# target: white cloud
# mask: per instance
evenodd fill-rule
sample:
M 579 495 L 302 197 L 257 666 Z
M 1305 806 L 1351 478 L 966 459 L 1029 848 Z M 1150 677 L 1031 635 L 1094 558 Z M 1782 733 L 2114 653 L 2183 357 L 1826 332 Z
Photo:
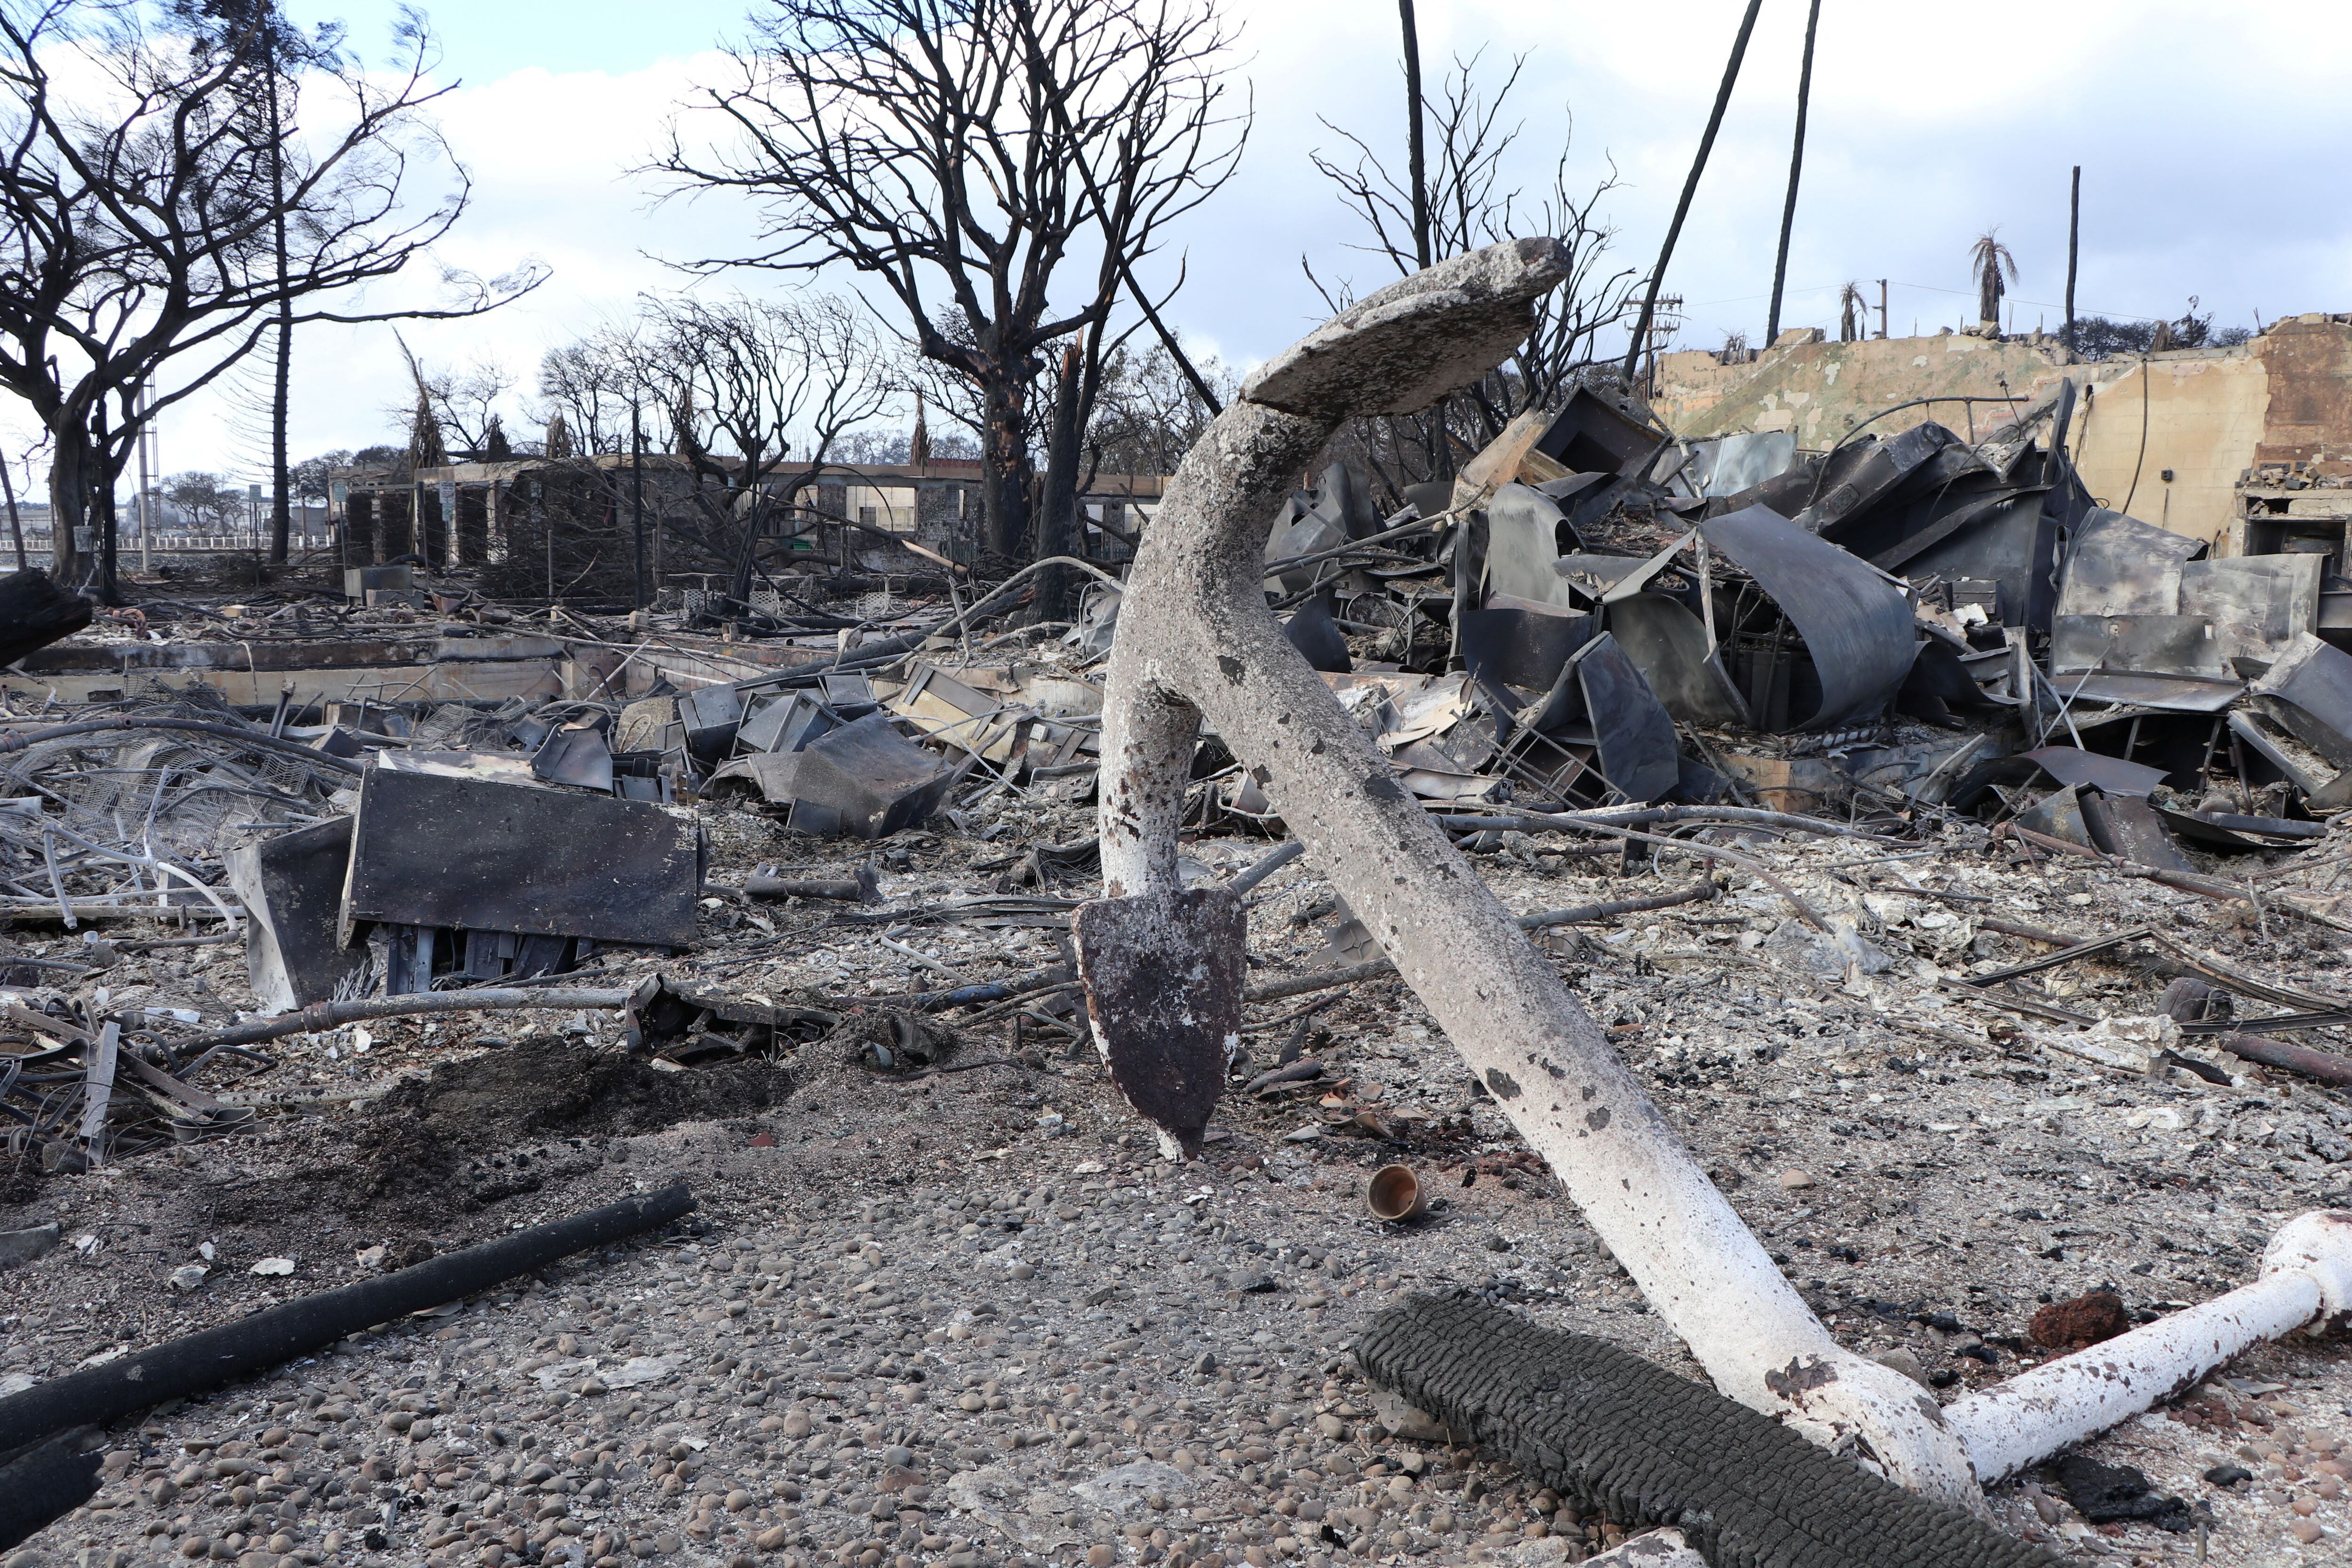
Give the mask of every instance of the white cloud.
M 2017 323 L 2055 321 L 2063 278 L 2068 168 L 2084 165 L 2083 308 L 2176 315 L 2193 293 L 2226 324 L 2348 303 L 2339 295 L 2352 244 L 2334 167 L 2352 109 L 2332 89 L 2352 54 L 2352 13 L 2319 5 L 1990 1 L 1964 11 L 1825 1 L 1786 321 L 1832 324 L 1838 283 L 1890 278 L 1897 332 L 1970 316 L 1965 254 L 1974 236 L 1996 225 L 2021 264 Z M 682 281 L 663 264 L 744 244 L 751 215 L 730 198 L 654 205 L 647 183 L 627 172 L 650 155 L 669 106 L 720 65 L 707 53 L 602 72 L 482 68 L 441 105 L 446 134 L 477 181 L 473 208 L 442 259 L 487 272 L 534 255 L 553 269 L 538 294 L 486 320 L 408 329 L 409 342 L 440 363 L 489 355 L 527 378 L 543 351 L 626 309 L 634 293 Z M 1244 363 L 1277 349 L 1321 314 L 1298 258 L 1370 287 L 1387 274 L 1347 247 L 1356 237 L 1307 155 L 1339 144 L 1318 116 L 1401 150 L 1402 95 L 1391 9 L 1327 5 L 1233 6 L 1257 120 L 1241 174 L 1177 236 L 1191 280 L 1171 312 L 1192 337 Z M 1610 209 L 1627 261 L 1646 267 L 1677 195 L 1742 7 L 1738 0 L 1633 7 L 1594 0 L 1422 0 L 1423 49 L 1433 79 L 1453 55 L 1485 48 L 1487 70 L 1528 54 L 1516 101 L 1528 183 L 1543 178 L 1573 110 L 1575 165 L 1595 173 L 1612 157 L 1625 183 Z M 1803 5 L 1768 5 L 1665 287 L 1691 300 L 1685 341 L 1710 344 L 1729 329 L 1761 334 L 1787 163 Z M 387 328 L 312 331 L 299 339 L 293 445 L 298 452 L 392 438 L 383 408 L 404 401 L 399 358 Z M 217 466 L 218 418 L 195 408 L 165 432 L 168 466 Z M 646 22 L 647 57 L 679 41 Z M 1173 277 L 1175 249 L 1152 263 L 1156 276 Z M 754 275 L 754 292 L 790 286 Z

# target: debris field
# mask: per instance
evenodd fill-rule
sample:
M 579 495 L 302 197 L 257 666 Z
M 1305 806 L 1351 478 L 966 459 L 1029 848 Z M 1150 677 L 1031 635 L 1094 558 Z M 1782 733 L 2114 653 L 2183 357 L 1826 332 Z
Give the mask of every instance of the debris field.
M 1191 741 L 1172 811 L 1183 907 L 1231 910 L 1239 958 L 1213 977 L 1237 1019 L 1208 1071 L 1121 1055 L 1130 1009 L 1080 908 L 1116 902 L 1106 675 L 1143 591 L 1094 568 L 1074 623 L 1023 624 L 1020 581 L 903 600 L 853 638 L 705 596 L 671 611 L 491 603 L 459 573 L 379 565 L 163 601 L 75 627 L 0 675 L 0 1103 L 8 1132 L 0 1248 L 0 1403 L 320 1293 L 383 1288 L 467 1248 L 685 1184 L 692 1213 L 294 1350 L 241 1380 L 80 1424 L 96 1485 L 5 1563 L 948 1564 L 1576 1563 L 1613 1549 L 1692 1550 L 1521 1457 L 1476 1417 L 1413 1407 L 1355 1353 L 1381 1313 L 1449 1292 L 1600 1341 L 1711 1390 L 1688 1325 L 1746 1307 L 1647 1296 L 1513 1120 L 1517 1086 L 1475 1072 L 1401 973 L 1427 964 L 1334 890 L 1334 864 L 1236 741 Z M 2309 552 L 2231 558 L 2090 501 L 2063 457 L 2070 388 L 1973 444 L 1931 424 L 1809 455 L 1762 437 L 1679 442 L 1634 399 L 1585 388 L 1381 517 L 1344 464 L 1308 473 L 1266 531 L 1265 590 L 1288 645 L 1394 773 L 1379 784 L 1443 831 L 1828 1335 L 1944 1408 L 2247 1286 L 2291 1218 L 2352 1203 L 2350 1003 L 2352 662 L 2330 617 L 2343 562 Z M 2056 1560 L 2250 1564 L 2328 1562 L 2352 1535 L 2352 1365 L 2309 1314 L 1983 1488 L 1988 1529 Z M 1855 1475 L 1895 1467 L 1847 1433 Z M 1153 981 L 1143 1013 L 1193 994 Z

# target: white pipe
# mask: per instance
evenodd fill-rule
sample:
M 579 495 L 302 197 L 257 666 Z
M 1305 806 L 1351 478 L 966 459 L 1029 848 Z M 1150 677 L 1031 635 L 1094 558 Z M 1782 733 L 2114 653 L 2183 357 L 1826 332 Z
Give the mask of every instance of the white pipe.
M 2315 1211 L 2292 1220 L 2273 1238 L 2257 1281 L 2112 1340 L 2045 1363 L 1944 1409 L 1945 1419 L 1959 1433 L 1979 1481 L 1988 1486 L 2113 1426 L 2194 1384 L 2207 1373 L 2256 1343 L 2352 1309 L 2352 1212 Z

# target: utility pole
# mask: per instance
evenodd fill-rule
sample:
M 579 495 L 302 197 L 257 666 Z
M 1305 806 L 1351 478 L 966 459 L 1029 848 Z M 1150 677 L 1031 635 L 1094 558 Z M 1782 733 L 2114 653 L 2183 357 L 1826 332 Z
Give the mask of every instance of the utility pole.
M 275 15 L 265 10 L 261 35 L 269 130 L 276 280 L 278 292 L 271 421 L 271 463 L 272 487 L 269 561 L 279 565 L 288 562 L 291 524 L 288 443 L 289 395 L 292 321 L 291 297 L 288 289 L 287 227 L 282 146 L 285 133 L 279 100 L 275 41 L 278 21 Z
M 2063 341 L 2071 354 L 2075 346 L 2076 329 L 2074 306 L 2079 240 L 2081 165 L 2073 166 L 2070 199 L 2070 222 L 2067 272 L 2065 288 Z
M 1811 0 L 1797 100 L 1794 138 L 1788 186 L 1778 248 L 1764 348 L 1769 349 L 1780 336 L 1784 284 L 1805 141 L 1811 76 L 1813 64 L 1815 37 L 1820 12 L 1820 0 Z
M 1426 270 L 1433 263 L 1429 207 L 1425 172 L 1424 120 L 1414 0 L 1399 0 L 1401 16 L 1406 90 L 1408 98 L 1408 154 L 1416 256 L 1419 267 Z
M 639 407 L 632 403 L 632 492 L 635 560 L 634 605 L 640 611 L 646 606 L 646 543 L 642 471 L 643 438 Z
M 141 535 L 140 569 L 143 576 L 152 572 L 151 539 L 152 523 L 151 495 L 152 482 L 149 462 L 149 442 L 152 416 L 152 399 L 150 386 L 142 381 L 136 398 L 139 419 L 136 439 L 139 482 L 137 511 Z
M 10 474 L 11 459 L 5 451 L 0 451 L 0 493 L 5 495 L 18 570 L 29 570 L 21 525 Z
M 1662 281 L 1727 106 L 1762 0 L 1750 0 L 1740 26 L 1706 128 L 1657 260 L 1649 279 L 1643 305 L 1633 330 L 1619 378 L 1629 389 L 1648 335 Z
M 1878 280 L 1881 292 L 1881 301 L 1878 309 L 1881 319 L 1881 324 L 1877 335 L 1879 339 L 1884 340 L 1889 338 L 1888 322 L 1888 279 L 1882 279 Z

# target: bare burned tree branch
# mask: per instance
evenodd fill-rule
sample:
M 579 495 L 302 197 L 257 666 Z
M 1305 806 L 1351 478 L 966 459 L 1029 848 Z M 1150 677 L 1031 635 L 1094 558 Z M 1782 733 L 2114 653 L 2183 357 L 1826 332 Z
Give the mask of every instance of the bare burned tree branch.
M 744 266 L 805 271 L 844 263 L 876 279 L 900 309 L 899 331 L 921 355 L 971 384 L 982 403 L 982 496 L 991 548 L 1008 559 L 1021 554 L 1030 531 L 1029 402 L 1049 343 L 1106 322 L 1124 277 L 1156 247 L 1161 227 L 1204 201 L 1232 171 L 1242 145 L 1222 78 L 1232 34 L 1206 0 L 775 0 L 756 19 L 753 44 L 734 52 L 732 79 L 706 88 L 677 119 L 658 166 L 677 194 L 736 191 L 760 205 L 763 250 L 698 263 L 705 270 Z M 1075 302 L 1054 292 L 1065 262 L 1099 244 L 1106 253 Z
M 1535 329 L 1510 361 L 1423 417 L 1353 421 L 1341 444 L 1394 497 L 1407 484 L 1452 474 L 1454 455 L 1485 445 L 1523 409 L 1553 405 L 1601 363 L 1595 339 L 1631 314 L 1640 270 L 1610 264 L 1614 231 L 1601 216 L 1601 205 L 1619 182 L 1612 163 L 1580 194 L 1571 184 L 1569 139 L 1564 134 L 1548 188 L 1533 199 L 1509 182 L 1508 163 L 1525 127 L 1507 120 L 1507 103 L 1528 58 L 1516 56 L 1491 91 L 1476 81 L 1481 55 L 1456 59 L 1428 111 L 1425 201 L 1432 254 L 1440 259 L 1514 237 L 1553 236 L 1568 247 L 1570 272 L 1561 288 L 1537 302 Z M 1325 121 L 1352 152 L 1352 157 L 1313 154 L 1313 162 L 1367 233 L 1353 248 L 1402 277 L 1420 269 L 1415 195 L 1409 177 L 1400 180 L 1364 138 Z M 1317 278 L 1310 265 L 1307 276 L 1335 312 L 1355 297 L 1350 284 Z

